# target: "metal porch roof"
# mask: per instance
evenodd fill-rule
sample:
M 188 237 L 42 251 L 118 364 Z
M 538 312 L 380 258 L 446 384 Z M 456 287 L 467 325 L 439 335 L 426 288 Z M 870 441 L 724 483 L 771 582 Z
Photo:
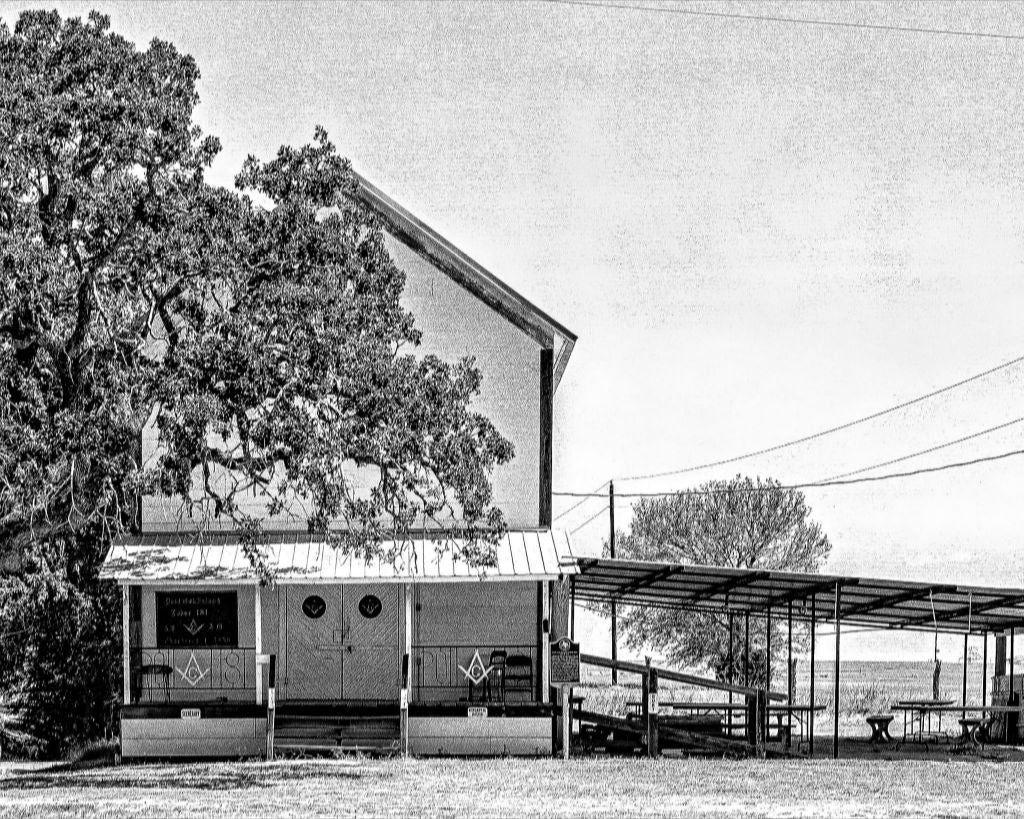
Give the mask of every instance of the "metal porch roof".
M 826 622 L 836 620 L 836 599 L 838 587 L 840 622 L 879 627 L 962 633 L 996 632 L 1024 625 L 1024 589 L 1003 588 L 858 577 L 625 560 L 578 558 L 579 573 L 572 579 L 577 599 L 720 613 L 765 617 L 770 610 L 774 616 L 786 617 L 791 607 L 794 620 Z
M 404 551 L 405 560 L 395 565 L 386 560 L 364 560 L 333 548 L 320 537 L 303 533 L 281 533 L 269 535 L 268 562 L 277 583 L 400 582 L 413 579 L 435 581 L 508 580 L 551 579 L 576 572 L 569 534 L 563 530 L 509 531 L 497 546 L 497 566 L 476 569 L 453 557 L 453 549 L 459 549 L 460 541 L 413 540 Z M 235 533 L 190 533 L 155 533 L 122 537 L 112 545 L 101 569 L 101 578 L 134 584 L 181 582 L 206 584 L 255 583 L 259 580 Z M 384 553 L 396 545 L 394 541 L 382 544 Z

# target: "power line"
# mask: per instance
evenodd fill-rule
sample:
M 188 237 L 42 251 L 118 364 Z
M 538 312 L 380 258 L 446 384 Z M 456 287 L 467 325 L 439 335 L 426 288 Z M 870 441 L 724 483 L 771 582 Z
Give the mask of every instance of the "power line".
M 994 432 L 1024 421 L 1024 416 L 1002 424 L 941 444 L 923 450 L 869 466 L 825 478 L 815 483 L 833 481 L 860 474 L 908 460 L 965 442 Z
M 1024 448 L 961 462 L 951 463 L 904 472 L 840 480 L 830 480 L 786 485 L 730 489 L 692 490 L 674 490 L 658 492 L 616 492 L 616 498 L 666 497 L 676 495 L 707 495 L 726 494 L 732 492 L 760 492 L 791 489 L 824 488 L 904 478 L 961 468 L 1000 460 L 1016 456 L 1024 455 Z M 567 492 L 553 492 L 554 495 L 566 497 L 602 497 L 594 494 Z
M 602 507 L 600 510 L 583 523 L 571 530 L 570 529 L 570 534 L 575 534 L 601 516 L 607 511 L 607 507 Z
M 555 522 L 559 520 L 572 512 L 580 506 L 588 501 L 589 497 L 587 497 L 577 502 L 554 518 L 552 522 Z M 608 484 L 608 480 L 604 482 L 590 492 L 592 493 L 596 493 Z
M 825 27 L 831 27 L 907 33 L 941 35 L 1017 41 L 1024 40 L 1024 35 L 1009 33 L 945 29 L 915 26 L 906 26 L 872 23 L 861 23 L 849 21 L 786 17 L 782 16 L 709 11 L 673 6 L 659 6 L 639 5 L 617 2 L 599 2 L 595 0 L 548 0 L 549 3 L 562 5 L 652 12 L 706 18 L 728 19 Z
M 770 453 L 811 441 L 876 419 L 953 390 L 1024 361 L 1024 355 L 935 390 L 893 406 L 821 431 L 782 443 L 761 449 L 724 459 L 662 472 L 613 478 L 620 481 L 644 480 L 672 476 L 725 465 Z

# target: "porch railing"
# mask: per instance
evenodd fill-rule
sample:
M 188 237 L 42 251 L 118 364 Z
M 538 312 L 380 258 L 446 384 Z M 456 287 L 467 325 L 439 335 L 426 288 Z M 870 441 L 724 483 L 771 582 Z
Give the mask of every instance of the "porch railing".
M 254 692 L 258 670 L 255 647 L 184 647 L 166 648 L 142 646 L 132 650 L 132 700 L 137 703 L 173 701 L 180 699 L 238 700 L 243 692 Z
M 470 644 L 466 645 L 414 645 L 412 651 L 412 699 L 418 702 L 468 702 L 481 701 L 515 703 L 535 702 L 537 698 L 538 678 L 537 645 L 486 645 Z

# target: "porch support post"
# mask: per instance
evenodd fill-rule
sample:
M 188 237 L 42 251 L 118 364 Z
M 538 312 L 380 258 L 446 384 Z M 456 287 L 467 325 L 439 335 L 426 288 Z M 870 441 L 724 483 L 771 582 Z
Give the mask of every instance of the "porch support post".
M 841 584 L 837 582 L 835 588 L 835 668 L 834 691 L 834 731 L 833 758 L 838 760 L 839 752 L 839 720 L 840 698 L 840 636 Z
M 402 688 L 400 692 L 400 742 L 403 755 L 408 757 L 409 751 L 409 720 L 410 682 L 412 663 L 412 636 L 413 588 L 411 584 L 407 583 L 403 585 L 404 609 L 404 615 L 402 672 Z
M 131 703 L 131 669 L 130 660 L 131 656 L 130 635 L 130 592 L 129 587 L 126 583 L 122 588 L 122 605 L 123 665 L 123 704 L 127 705 Z
M 540 581 L 541 607 L 541 621 L 540 625 L 541 641 L 539 648 L 539 654 L 540 670 L 539 681 L 541 688 L 540 702 L 545 703 L 549 701 L 549 658 L 548 654 L 550 646 L 550 585 L 548 581 Z
M 575 612 L 576 608 L 575 585 L 575 574 L 570 577 L 570 640 L 575 641 Z
M 262 629 L 262 584 L 256 583 L 254 592 L 255 654 L 255 703 L 260 706 L 263 701 L 263 666 L 260 662 L 263 650 Z

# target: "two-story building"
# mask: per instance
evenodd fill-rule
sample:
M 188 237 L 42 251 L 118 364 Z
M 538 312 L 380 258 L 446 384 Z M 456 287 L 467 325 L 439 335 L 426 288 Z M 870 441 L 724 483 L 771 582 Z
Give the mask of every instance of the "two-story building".
M 234 532 L 192 528 L 177 501 L 145 497 L 141 532 L 114 543 L 102 572 L 123 587 L 123 697 L 121 737 L 123 757 L 262 755 L 267 747 L 268 715 L 276 748 L 400 748 L 423 754 L 548 754 L 553 740 L 546 651 L 551 639 L 565 634 L 568 612 L 566 580 L 574 571 L 568 534 L 551 529 L 552 403 L 576 337 L 366 181 L 360 180 L 360 197 L 382 220 L 389 252 L 408 277 L 403 299 L 423 333 L 421 350 L 449 360 L 472 354 L 485 377 L 476 405 L 515 446 L 515 458 L 492 474 L 495 502 L 504 511 L 510 529 L 498 548 L 497 566 L 484 571 L 469 568 L 424 535 L 398 564 L 365 561 L 340 553 L 286 517 L 265 519 L 274 583 L 261 585 Z M 156 450 L 154 430 L 144 440 L 144 457 Z

